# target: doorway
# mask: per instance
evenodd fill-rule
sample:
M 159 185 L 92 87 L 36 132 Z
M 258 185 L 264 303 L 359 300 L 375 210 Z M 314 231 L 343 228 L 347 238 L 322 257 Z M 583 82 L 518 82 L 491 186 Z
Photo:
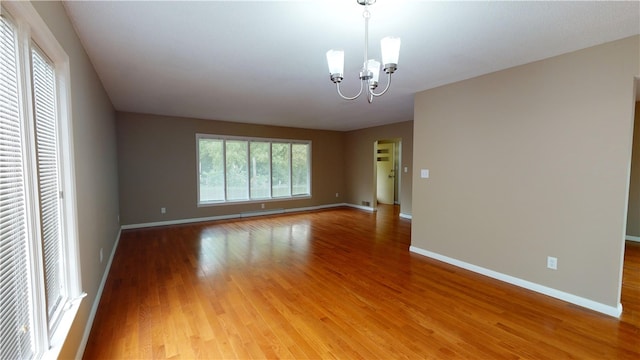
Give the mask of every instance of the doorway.
M 400 184 L 400 178 L 399 165 L 401 162 L 401 139 L 382 139 L 376 141 L 374 145 L 374 187 L 375 191 L 374 198 L 374 208 L 376 208 L 378 203 L 382 204 L 395 205 L 399 204 Z

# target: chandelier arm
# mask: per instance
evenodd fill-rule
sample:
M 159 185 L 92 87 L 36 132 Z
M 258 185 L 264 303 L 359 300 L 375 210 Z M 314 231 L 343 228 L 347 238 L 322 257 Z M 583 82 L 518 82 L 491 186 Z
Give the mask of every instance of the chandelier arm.
M 378 93 L 375 93 L 372 89 L 370 92 L 372 96 L 378 97 L 384 95 L 390 87 L 391 81 L 391 73 L 388 74 L 388 79 L 387 84 L 385 88 L 382 92 Z
M 339 96 L 345 100 L 354 100 L 356 99 L 362 94 L 364 86 L 363 85 L 364 81 L 360 81 L 360 89 L 358 93 L 354 96 L 352 97 L 348 97 L 342 94 L 341 90 L 340 89 L 340 84 L 338 81 L 336 84 L 336 88 L 339 95 Z

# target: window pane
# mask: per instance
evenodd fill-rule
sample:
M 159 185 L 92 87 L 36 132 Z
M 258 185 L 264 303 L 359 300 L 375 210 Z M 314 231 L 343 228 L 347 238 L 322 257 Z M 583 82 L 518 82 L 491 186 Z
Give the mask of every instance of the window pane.
M 248 142 L 244 141 L 226 140 L 226 150 L 227 200 L 247 200 L 249 195 L 248 190 Z
M 290 143 L 272 143 L 272 197 L 278 197 L 289 196 L 291 195 L 290 182 Z
M 223 141 L 214 139 L 199 139 L 199 186 L 200 202 L 217 201 L 225 201 L 224 178 L 224 172 Z
M 292 144 L 291 148 L 292 158 L 292 195 L 304 195 L 309 194 L 309 144 Z
M 252 141 L 250 144 L 250 153 L 251 161 L 250 165 L 251 169 L 250 178 L 250 193 L 252 199 L 269 198 L 270 196 L 270 171 L 270 142 L 258 142 Z
M 18 69 L 15 27 L 4 17 L 0 16 L 0 169 L 0 332 L 0 359 L 33 358 L 34 352 L 31 301 L 29 269 L 29 257 L 27 245 L 26 220 L 26 208 L 23 165 L 24 157 L 22 147 L 21 123 L 18 81 Z

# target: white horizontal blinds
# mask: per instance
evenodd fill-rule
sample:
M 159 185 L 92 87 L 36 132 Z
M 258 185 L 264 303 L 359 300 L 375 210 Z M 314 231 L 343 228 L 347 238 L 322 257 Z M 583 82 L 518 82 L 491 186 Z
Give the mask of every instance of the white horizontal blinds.
M 32 325 L 30 315 L 31 300 L 26 225 L 26 214 L 23 158 L 18 80 L 16 28 L 4 16 L 0 16 L 0 359 L 17 359 L 30 358 L 34 356 Z
M 40 220 L 40 231 L 44 255 L 46 297 L 48 318 L 51 326 L 61 303 L 63 280 L 61 250 L 61 222 L 60 216 L 61 196 L 59 182 L 58 144 L 56 107 L 55 74 L 53 66 L 37 47 L 33 46 L 31 51 L 32 63 L 32 82 L 34 106 L 36 158 Z

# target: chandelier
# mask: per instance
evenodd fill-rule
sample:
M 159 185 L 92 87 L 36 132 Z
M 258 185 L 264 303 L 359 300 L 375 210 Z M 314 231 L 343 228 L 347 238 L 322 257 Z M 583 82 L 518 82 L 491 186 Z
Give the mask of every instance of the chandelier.
M 368 103 L 372 103 L 373 99 L 386 93 L 390 86 L 391 80 L 391 76 L 397 69 L 400 45 L 400 38 L 391 36 L 381 39 L 381 43 L 382 61 L 384 65 L 383 71 L 388 75 L 387 85 L 384 90 L 378 93 L 374 91 L 378 86 L 381 63 L 374 59 L 368 59 L 368 23 L 371 16 L 367 6 L 374 4 L 377 0 L 356 0 L 358 4 L 362 5 L 366 8 L 363 12 L 364 24 L 364 57 L 363 66 L 359 74 L 360 84 L 360 90 L 355 96 L 349 97 L 343 95 L 340 89 L 340 84 L 343 79 L 344 63 L 344 51 L 340 49 L 331 49 L 326 54 L 330 75 L 331 81 L 336 84 L 336 88 L 339 95 L 346 100 L 353 100 L 357 98 L 365 92 Z

